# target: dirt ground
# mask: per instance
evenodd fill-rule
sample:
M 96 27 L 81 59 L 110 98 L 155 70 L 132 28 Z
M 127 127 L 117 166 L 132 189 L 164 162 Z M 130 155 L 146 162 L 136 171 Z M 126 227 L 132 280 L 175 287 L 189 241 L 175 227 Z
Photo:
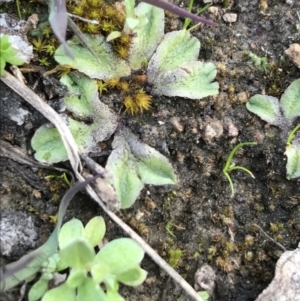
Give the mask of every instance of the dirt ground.
M 274 275 L 275 265 L 282 251 L 258 232 L 254 225 L 258 225 L 274 239 L 289 250 L 295 249 L 300 241 L 300 179 L 287 180 L 284 155 L 287 132 L 268 124 L 246 110 L 245 103 L 250 96 L 259 93 L 264 93 L 278 97 L 291 82 L 300 77 L 300 70 L 293 65 L 284 54 L 289 45 L 300 41 L 300 2 L 296 0 L 277 1 L 235 0 L 228 12 L 237 14 L 237 21 L 230 25 L 222 20 L 221 4 L 215 4 L 219 9 L 219 15 L 215 17 L 203 14 L 218 21 L 219 27 L 204 26 L 192 32 L 201 42 L 200 60 L 213 61 L 218 67 L 217 81 L 220 85 L 220 95 L 199 100 L 162 97 L 154 97 L 151 110 L 141 115 L 130 116 L 125 114 L 121 116 L 122 120 L 140 139 L 168 157 L 175 170 L 179 180 L 176 186 L 162 187 L 146 186 L 132 208 L 118 212 L 119 216 L 134 229 L 164 258 L 168 261 L 170 250 L 177 250 L 181 255 L 175 265 L 176 270 L 193 286 L 196 269 L 206 264 L 210 265 L 216 274 L 216 283 L 211 301 L 254 301 L 262 290 L 267 287 Z M 46 180 L 45 176 L 57 173 L 49 170 L 32 168 L 0 156 L 1 175 L 0 192 L 2 215 L 23 214 L 32 221 L 36 237 L 32 243 L 20 242 L 9 256 L 2 256 L 2 262 L 6 263 L 17 259 L 45 241 L 54 227 L 49 217 L 57 212 L 58 201 L 68 188 L 61 179 Z M 0 81 L 1 100 L 0 105 L 0 139 L 22 148 L 27 154 L 32 155 L 30 140 L 35 130 L 45 122 L 44 118 Z M 126 300 L 152 301 L 159 300 L 165 301 L 188 300 L 180 288 L 146 256 L 141 266 L 148 271 L 148 280 L 138 288 L 121 287 L 121 292 Z M 233 157 L 235 163 L 246 167 L 253 172 L 255 180 L 239 170 L 231 173 L 236 193 L 232 199 L 228 181 L 221 173 L 229 153 L 236 144 L 246 141 L 258 141 L 258 146 L 246 146 Z M 70 205 L 65 220 L 75 217 L 87 222 L 91 217 L 103 214 L 98 206 L 84 193 L 79 193 Z M 272 68 L 267 72 L 258 71 L 247 54 L 249 50 L 260 57 L 266 56 Z M 118 112 L 121 106 L 120 95 L 111 94 L 100 99 Z M 107 223 L 107 239 L 124 236 L 121 230 L 104 215 Z M 21 109 L 27 111 L 25 121 L 19 123 L 10 119 L 11 113 Z M 0 296 L 0 300 L 18 300 L 20 287 Z M 167 19 L 167 28 L 180 29 L 183 21 L 173 17 Z M 202 1 L 196 1 L 195 10 L 203 5 Z M 215 136 L 207 130 L 208 124 L 214 130 Z M 99 162 L 104 163 L 106 158 L 100 157 Z M 103 147 L 109 149 L 108 141 Z M 59 165 L 69 168 L 67 163 Z M 300 122 L 298 117 L 293 126 Z

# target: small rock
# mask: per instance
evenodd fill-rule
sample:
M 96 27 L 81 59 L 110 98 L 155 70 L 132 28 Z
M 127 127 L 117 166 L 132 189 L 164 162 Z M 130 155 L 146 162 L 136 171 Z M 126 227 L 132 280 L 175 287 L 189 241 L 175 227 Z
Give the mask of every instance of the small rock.
M 170 118 L 172 119 L 170 120 L 172 124 L 177 131 L 182 132 L 184 131 L 184 127 L 180 121 L 180 118 L 176 117 L 172 117 L 174 118 Z
M 219 11 L 217 7 L 213 6 L 212 6 L 208 8 L 208 12 L 211 14 L 215 17 L 217 17 L 219 13 Z
M 241 103 L 245 103 L 247 102 L 249 97 L 248 98 L 247 92 L 243 91 L 244 92 L 239 92 L 237 95 L 237 100 Z
M 13 257 L 23 255 L 24 251 L 28 249 L 32 249 L 36 247 L 37 234 L 35 230 L 33 222 L 31 217 L 26 214 L 22 212 L 17 212 L 9 209 L 5 209 L 1 211 L 0 233 L 1 231 L 0 244 L 0 251 L 2 255 L 9 256 Z
M 271 283 L 259 296 L 255 301 L 263 301 L 284 300 L 288 300 L 299 301 L 300 299 L 300 243 L 297 249 L 293 251 L 287 251 L 282 254 L 277 262 L 276 266 L 275 275 Z
M 296 44 L 291 44 L 289 48 L 285 50 L 285 53 L 294 64 L 299 68 L 300 68 L 300 44 L 294 43 Z
M 207 143 L 211 143 L 214 137 L 215 138 L 219 138 L 223 133 L 223 127 L 221 122 L 217 120 L 210 119 L 208 122 L 208 124 L 206 125 L 203 137 L 204 139 Z
M 228 136 L 230 137 L 234 137 L 238 136 L 238 130 L 234 124 L 233 124 L 231 120 L 227 123 L 228 129 Z
M 233 23 L 237 21 L 237 14 L 233 13 L 227 13 L 223 15 L 223 20 L 228 23 Z
M 206 264 L 204 265 L 196 271 L 194 278 L 195 280 L 195 284 L 194 286 L 196 291 L 203 290 L 205 290 L 210 296 L 213 294 L 215 287 L 215 283 L 216 275 L 214 271 L 209 265 Z

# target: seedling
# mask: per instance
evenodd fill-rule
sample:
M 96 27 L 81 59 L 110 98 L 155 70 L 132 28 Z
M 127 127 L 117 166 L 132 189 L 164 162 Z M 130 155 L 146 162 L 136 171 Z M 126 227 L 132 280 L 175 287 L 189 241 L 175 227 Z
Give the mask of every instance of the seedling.
M 247 173 L 253 178 L 255 178 L 251 171 L 246 168 L 242 166 L 236 166 L 232 161 L 233 157 L 237 151 L 237 150 L 246 145 L 257 145 L 257 143 L 255 142 L 244 142 L 235 146 L 230 153 L 228 157 L 225 165 L 223 169 L 223 173 L 228 180 L 230 185 L 231 191 L 231 197 L 233 197 L 235 193 L 233 182 L 229 174 L 232 170 L 241 170 Z
M 279 102 L 278 98 L 270 96 L 257 94 L 251 97 L 246 104 L 248 110 L 256 114 L 265 121 L 280 128 L 285 131 L 290 127 L 295 119 L 300 116 L 300 103 L 299 99 L 300 91 L 300 79 L 297 79 L 290 84 L 281 97 L 280 102 Z M 288 137 L 285 155 L 287 156 L 287 162 L 286 166 L 287 172 L 287 179 L 292 179 L 300 176 L 300 144 L 299 139 L 294 139 L 296 133 L 299 129 L 300 125 L 297 125 L 291 132 Z
M 141 284 L 145 280 L 147 273 L 139 265 L 144 256 L 144 252 L 138 244 L 131 239 L 127 238 L 120 238 L 112 241 L 107 244 L 97 253 L 93 250 L 103 239 L 105 232 L 105 223 L 102 217 L 98 216 L 91 219 L 84 228 L 80 220 L 74 219 L 64 224 L 60 231 L 58 239 L 60 250 L 47 260 L 42 267 L 40 279 L 34 284 L 29 292 L 29 301 L 35 301 L 42 297 L 42 301 L 48 301 L 60 299 L 64 299 L 69 296 L 77 297 L 77 300 L 86 300 L 86 298 L 91 300 L 92 296 L 98 300 L 125 300 L 118 294 L 118 282 L 131 286 L 136 286 Z M 54 273 L 65 269 L 70 267 L 70 274 L 63 284 L 55 288 L 48 290 L 48 283 L 53 277 Z

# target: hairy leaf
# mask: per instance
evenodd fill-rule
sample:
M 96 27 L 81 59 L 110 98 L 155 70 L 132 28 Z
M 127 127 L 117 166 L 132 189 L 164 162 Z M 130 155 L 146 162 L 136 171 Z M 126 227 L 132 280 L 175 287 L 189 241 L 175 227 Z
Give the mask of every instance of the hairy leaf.
M 84 283 L 84 284 L 80 286 L 77 288 L 78 292 L 77 296 L 76 301 L 108 301 L 108 300 L 105 294 L 98 284 L 94 282 L 92 278 L 87 278 Z
M 62 47 L 60 47 L 56 50 L 54 58 L 58 63 L 63 64 L 72 65 L 76 69 L 90 77 L 100 79 L 106 80 L 112 78 L 126 76 L 130 75 L 130 69 L 127 63 L 116 55 L 112 48 L 110 44 L 106 42 L 104 37 L 100 34 L 96 35 L 91 35 L 85 34 L 86 39 L 89 44 L 95 52 L 99 58 L 100 62 L 93 56 L 89 50 L 82 46 L 78 38 L 74 37 L 70 40 L 68 42 L 74 56 L 74 60 L 67 56 L 64 51 Z
M 59 244 L 59 248 L 62 249 L 67 245 L 73 240 L 79 238 L 83 238 L 84 236 L 84 228 L 82 222 L 78 219 L 74 218 L 63 225 L 60 231 L 58 239 Z
M 113 177 L 112 184 L 113 184 L 120 199 L 122 208 L 128 208 L 133 204 L 140 192 L 144 184 L 160 185 L 175 184 L 176 182 L 176 177 L 172 168 L 168 160 L 162 155 L 154 149 L 138 140 L 136 136 L 127 129 L 124 128 L 117 132 L 112 145 L 114 149 L 108 159 L 106 169 L 112 173 Z
M 92 218 L 87 224 L 84 229 L 84 238 L 94 247 L 98 245 L 102 240 L 104 236 L 106 231 L 106 227 L 104 219 L 100 216 L 95 216 L 97 217 Z
M 247 109 L 251 112 L 257 114 L 260 118 L 269 123 L 274 125 L 278 125 L 279 124 L 281 115 L 279 106 L 279 102 L 277 98 L 270 96 L 258 94 L 250 98 L 246 104 Z
M 110 273 L 117 275 L 122 274 L 134 268 L 139 265 L 142 260 L 144 256 L 144 252 L 138 243 L 133 240 L 129 238 L 119 238 L 110 242 L 103 247 L 97 254 L 95 258 L 95 262 L 104 263 L 109 267 Z
M 89 242 L 82 238 L 77 238 L 60 250 L 59 255 L 69 266 L 78 269 L 84 269 L 93 261 L 95 254 L 95 252 L 93 248 L 90 244 Z
M 135 14 L 136 18 L 147 18 L 147 23 L 142 26 L 139 26 L 132 31 L 133 35 L 132 45 L 130 49 L 130 54 L 128 59 L 130 67 L 134 70 L 142 68 L 145 63 L 147 63 L 155 51 L 158 45 L 161 41 L 163 37 L 164 33 L 164 11 L 161 9 L 145 3 L 140 3 L 135 10 Z
M 289 119 L 292 119 L 297 117 L 300 116 L 300 79 L 296 79 L 298 80 L 293 81 L 285 91 L 281 97 L 280 104 L 283 110 L 284 116 Z
M 42 299 L 42 301 L 56 301 L 60 300 L 69 301 L 76 301 L 76 294 L 75 289 L 74 289 L 70 287 L 65 283 L 61 285 L 46 292 Z
M 287 178 L 288 180 L 300 177 L 300 145 L 298 145 L 298 147 L 293 144 L 286 147 L 285 155 L 287 156 L 287 162 L 286 166 L 287 172 Z
M 28 300 L 31 301 L 35 301 L 41 298 L 45 293 L 48 289 L 48 281 L 43 279 L 39 279 L 31 288 L 28 293 Z
M 117 280 L 120 282 L 129 286 L 137 286 L 142 284 L 145 280 L 147 276 L 147 272 L 138 266 L 125 272 L 120 275 L 117 276 Z

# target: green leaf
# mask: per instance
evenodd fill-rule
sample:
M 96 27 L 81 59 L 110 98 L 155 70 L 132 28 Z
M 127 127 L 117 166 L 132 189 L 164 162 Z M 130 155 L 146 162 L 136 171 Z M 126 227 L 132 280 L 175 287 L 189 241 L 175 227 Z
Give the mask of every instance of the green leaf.
M 92 218 L 87 224 L 84 229 L 84 238 L 88 241 L 89 241 L 92 246 L 94 247 L 98 245 L 102 240 L 104 236 L 106 231 L 106 227 L 104 219 L 100 216 L 95 216 L 97 217 Z
M 95 262 L 103 263 L 107 265 L 110 269 L 110 273 L 118 275 L 124 273 L 129 270 L 134 268 L 139 265 L 142 260 L 144 256 L 144 252 L 138 243 L 133 240 L 129 238 L 120 238 L 112 241 L 105 245 L 97 254 L 95 258 Z
M 180 67 L 182 64 L 193 61 L 196 61 L 198 57 L 200 48 L 200 43 L 198 39 L 191 36 L 189 32 L 185 30 L 179 31 L 173 31 L 165 35 L 163 40 L 158 47 L 156 53 L 152 57 L 149 63 L 147 74 L 148 80 L 151 83 L 155 83 L 159 81 L 161 76 L 164 76 L 167 72 L 172 71 Z
M 300 146 L 296 147 L 293 142 L 293 144 L 286 147 L 285 155 L 287 156 L 287 162 L 286 166 L 287 172 L 287 178 L 288 180 L 300 177 Z
M 20 58 L 16 57 L 17 53 L 17 51 L 12 48 L 12 45 L 10 41 L 9 40 L 9 36 L 7 35 L 2 35 L 4 36 L 0 37 L 0 76 L 2 76 L 5 74 L 5 70 L 6 63 L 9 63 L 13 65 L 21 65 L 24 63 Z
M 148 22 L 142 26 L 138 26 L 132 31 L 133 37 L 129 55 L 128 59 L 131 69 L 136 70 L 142 68 L 145 62 L 148 62 L 151 57 L 155 51 L 158 45 L 161 41 L 163 37 L 164 33 L 164 10 L 146 3 L 140 3 L 135 9 L 135 15 L 137 19 L 146 18 Z
M 292 119 L 297 117 L 300 116 L 300 79 L 296 79 L 298 80 L 293 81 L 285 91 L 281 97 L 280 104 L 283 110 L 284 116 L 289 119 Z
M 77 117 L 82 118 L 87 118 L 93 116 L 94 112 L 94 108 L 96 105 L 97 99 L 99 103 L 98 94 L 98 90 L 96 81 L 89 78 L 85 76 L 76 76 L 73 72 L 68 75 L 62 76 L 61 80 L 60 80 L 63 84 L 67 86 L 70 94 L 74 94 L 74 96 L 66 96 L 64 97 L 66 108 L 71 112 Z
M 59 234 L 59 248 L 62 249 L 67 245 L 73 240 L 79 238 L 83 238 L 84 236 L 84 228 L 82 222 L 79 220 L 75 218 L 65 223 L 62 227 Z
M 145 280 L 147 276 L 147 272 L 139 267 L 140 266 L 138 266 L 134 268 L 130 270 L 129 270 L 122 274 L 117 276 L 117 281 L 121 282 L 129 286 L 137 286 L 142 284 Z
M 278 125 L 279 124 L 281 115 L 279 105 L 278 99 L 274 97 L 265 95 L 257 94 L 250 98 L 246 104 L 247 109 L 251 112 L 256 114 L 257 115 L 262 119 L 267 122 L 274 125 Z
M 182 64 L 181 66 L 173 71 L 167 73 L 163 76 L 154 85 L 152 92 L 153 94 L 158 95 L 175 96 L 186 97 L 192 99 L 201 99 L 201 98 L 213 95 L 218 94 L 219 86 L 218 82 L 212 82 L 216 76 L 217 72 L 215 65 L 212 63 L 205 63 L 197 61 Z
M 87 278 L 83 284 L 77 288 L 78 292 L 76 301 L 108 301 L 108 300 L 105 294 L 98 284 L 94 282 L 92 278 Z M 61 300 L 63 299 L 58 299 Z
M 58 63 L 72 65 L 74 69 L 76 69 L 90 77 L 100 79 L 106 80 L 111 78 L 118 77 L 126 76 L 130 75 L 130 69 L 127 63 L 116 55 L 112 48 L 111 44 L 107 43 L 102 35 L 98 34 L 96 35 L 92 35 L 84 34 L 87 42 L 95 52 L 99 58 L 100 62 L 91 54 L 89 50 L 82 46 L 79 40 L 76 36 L 67 42 L 71 49 L 74 56 L 74 60 L 65 54 L 63 47 L 61 46 L 56 50 L 54 58 Z
M 210 296 L 206 291 L 201 291 L 196 293 L 198 293 L 198 294 L 204 301 L 209 300 Z
M 28 300 L 31 301 L 35 301 L 41 298 L 45 293 L 48 289 L 48 281 L 43 279 L 39 279 L 31 288 L 29 292 L 28 293 Z
M 162 42 L 157 49 L 156 53 L 154 54 L 149 63 L 147 73 L 148 82 L 153 86 L 152 93 L 158 95 L 174 96 L 187 97 L 193 99 L 199 99 L 211 95 L 218 94 L 219 84 L 215 82 L 212 83 L 217 73 L 215 65 L 211 63 L 205 63 L 197 61 L 200 48 L 200 44 L 199 40 L 191 36 L 189 32 L 185 30 L 175 31 L 166 34 Z
M 75 288 L 83 284 L 87 278 L 87 272 L 84 270 L 78 270 L 72 269 L 70 273 L 66 282 L 71 288 Z
M 35 159 L 41 162 L 48 163 L 56 163 L 68 160 L 67 153 L 59 133 L 57 129 L 53 127 L 49 127 L 48 125 L 43 125 L 36 131 L 31 141 L 32 148 L 36 151 L 35 155 Z M 72 134 L 79 149 L 82 153 L 86 153 L 90 151 L 94 148 L 96 143 L 93 139 L 93 133 L 96 129 L 96 125 L 86 125 L 85 123 L 77 121 L 69 117 L 68 119 L 69 125 L 70 130 Z
M 101 262 L 98 263 L 93 265 L 91 269 L 91 273 L 93 278 L 95 281 L 95 282 L 99 283 L 103 282 L 107 275 L 108 275 L 109 271 L 109 267 L 105 264 Z
M 75 239 L 69 244 L 62 249 L 60 250 L 59 255 L 69 266 L 74 268 L 77 269 L 84 269 L 88 267 L 92 262 L 94 258 L 95 254 L 95 252 L 93 248 L 90 244 L 89 242 L 82 238 L 78 238 L 76 239 Z
M 56 301 L 60 300 L 67 301 L 76 301 L 76 294 L 75 289 L 71 288 L 65 283 L 57 287 L 52 289 L 45 293 L 45 294 L 42 299 L 42 301 Z
M 112 184 L 114 185 L 117 194 L 121 201 L 121 205 L 122 209 L 130 207 L 134 203 L 145 183 L 146 184 L 161 185 L 176 184 L 176 177 L 172 168 L 168 160 L 162 155 L 154 149 L 138 140 L 136 136 L 131 133 L 128 129 L 124 128 L 117 133 L 115 135 L 112 145 L 114 149 L 108 159 L 106 168 L 113 176 Z

